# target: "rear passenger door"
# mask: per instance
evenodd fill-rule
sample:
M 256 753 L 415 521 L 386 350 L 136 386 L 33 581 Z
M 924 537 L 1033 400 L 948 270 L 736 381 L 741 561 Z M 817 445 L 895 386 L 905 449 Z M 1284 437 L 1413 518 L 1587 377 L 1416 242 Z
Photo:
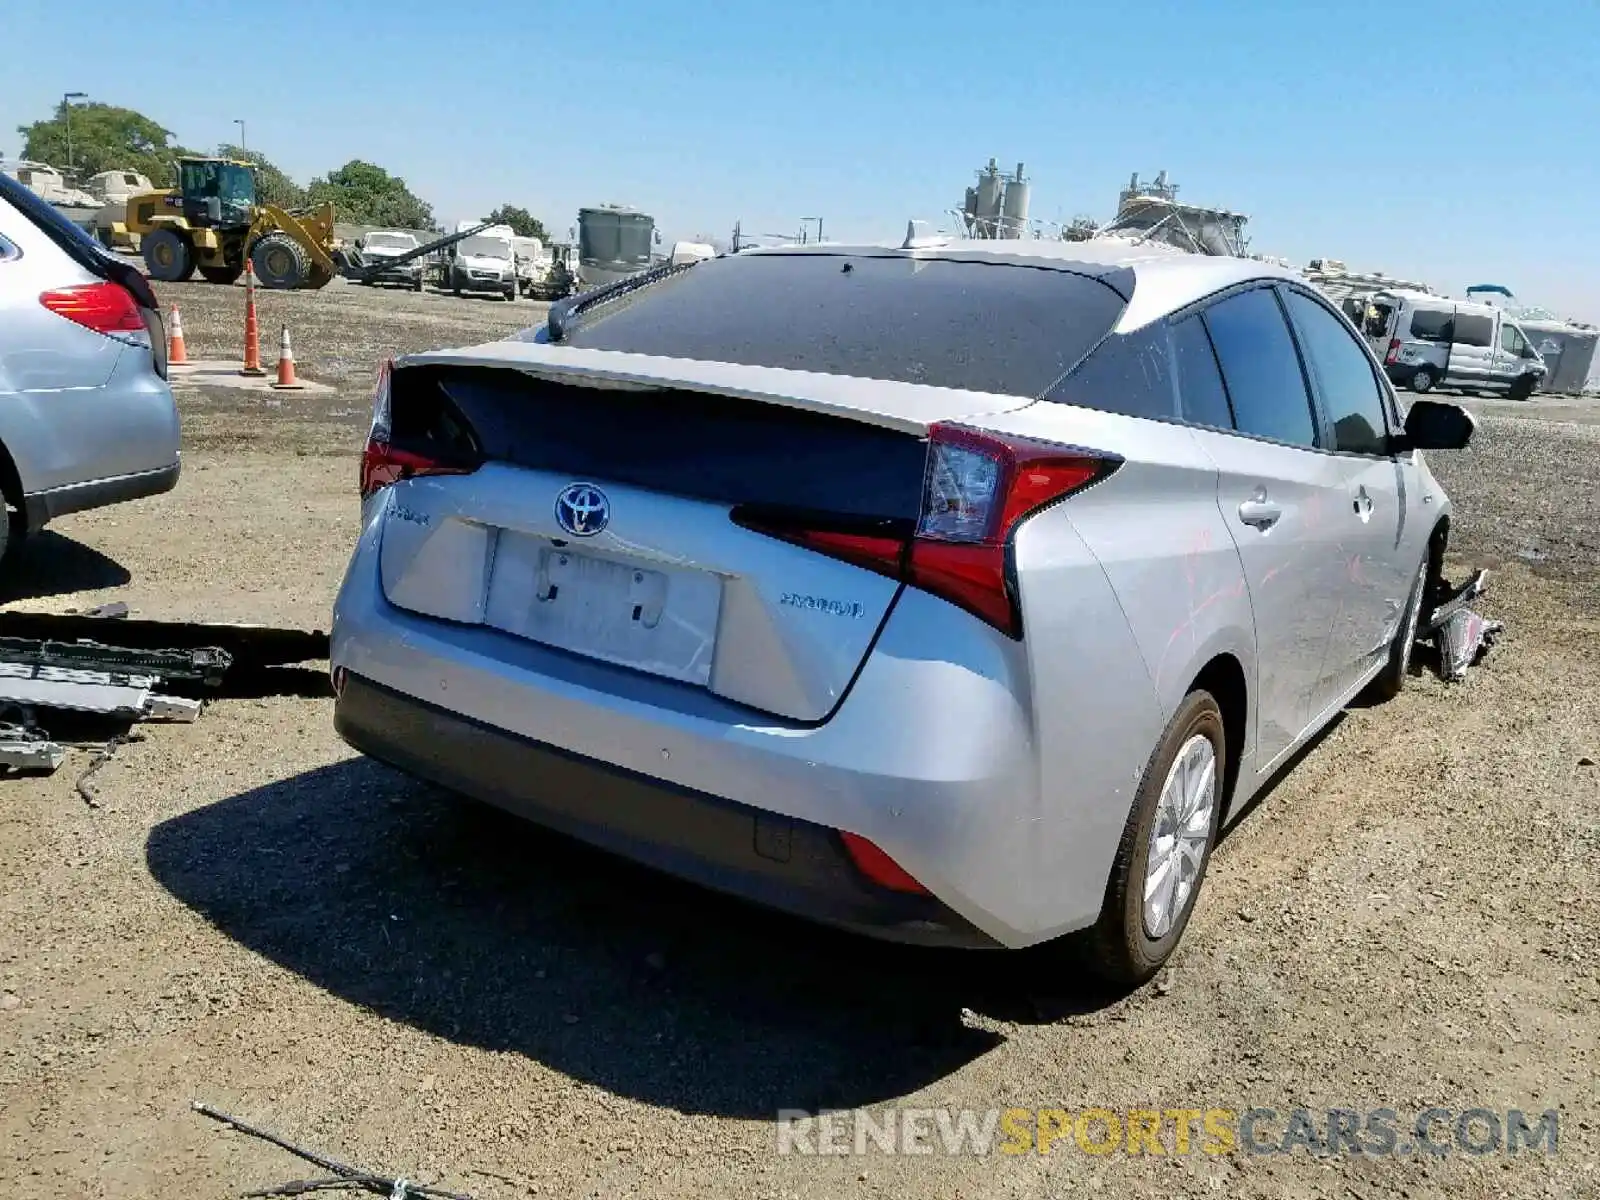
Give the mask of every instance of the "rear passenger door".
M 1415 563 L 1405 547 L 1407 498 L 1400 467 L 1390 452 L 1388 403 L 1369 356 L 1339 317 L 1318 299 L 1295 288 L 1282 291 L 1311 377 L 1324 428 L 1324 439 L 1343 480 L 1343 501 L 1331 510 L 1344 528 L 1344 578 L 1330 636 L 1324 672 L 1338 695 L 1351 689 L 1366 670 L 1386 655 L 1409 597 Z
M 1217 502 L 1240 555 L 1250 593 L 1256 633 L 1256 770 L 1264 769 L 1288 749 L 1330 697 L 1332 687 L 1322 672 L 1327 644 L 1339 598 L 1344 548 L 1335 506 L 1345 484 L 1337 461 L 1318 450 L 1318 431 L 1300 360 L 1277 295 L 1269 285 L 1231 293 L 1172 327 L 1184 416 L 1219 470 Z M 1220 368 L 1232 429 L 1207 429 L 1193 398 L 1217 393 L 1215 377 Z

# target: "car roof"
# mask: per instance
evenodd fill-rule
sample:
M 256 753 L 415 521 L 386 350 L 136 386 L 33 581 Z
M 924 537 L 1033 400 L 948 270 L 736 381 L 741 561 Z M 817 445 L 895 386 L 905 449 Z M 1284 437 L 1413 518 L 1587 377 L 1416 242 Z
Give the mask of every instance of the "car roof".
M 1116 327 L 1117 333 L 1137 329 L 1228 287 L 1256 280 L 1306 282 L 1294 270 L 1256 259 L 1194 254 L 1157 242 L 1115 238 L 1101 238 L 1078 242 L 1037 239 L 946 239 L 921 241 L 915 245 L 826 243 L 753 248 L 743 253 L 762 256 L 794 254 L 898 256 L 926 260 L 979 261 L 1065 271 L 1099 279 L 1122 292 L 1131 273 L 1131 298 Z

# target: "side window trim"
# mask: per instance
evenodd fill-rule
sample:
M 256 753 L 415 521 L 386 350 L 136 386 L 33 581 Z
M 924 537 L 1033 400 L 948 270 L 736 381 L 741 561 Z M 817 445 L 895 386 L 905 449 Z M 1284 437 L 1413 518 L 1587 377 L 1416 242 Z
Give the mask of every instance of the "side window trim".
M 22 258 L 22 251 L 2 233 L 0 233 L 0 263 Z

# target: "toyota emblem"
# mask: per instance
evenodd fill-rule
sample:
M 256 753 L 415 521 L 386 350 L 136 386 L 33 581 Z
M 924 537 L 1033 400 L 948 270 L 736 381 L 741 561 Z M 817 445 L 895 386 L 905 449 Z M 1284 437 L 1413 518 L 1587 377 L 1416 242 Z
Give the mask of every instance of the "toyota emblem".
M 591 537 L 603 531 L 609 522 L 609 502 L 604 492 L 594 484 L 574 483 L 563 489 L 557 496 L 554 511 L 556 519 L 562 530 L 575 537 Z

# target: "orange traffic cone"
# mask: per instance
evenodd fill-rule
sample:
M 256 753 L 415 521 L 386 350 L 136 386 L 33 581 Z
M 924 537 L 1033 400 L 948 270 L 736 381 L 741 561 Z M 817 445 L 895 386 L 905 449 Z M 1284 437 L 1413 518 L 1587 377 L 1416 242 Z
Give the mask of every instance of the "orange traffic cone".
M 171 311 L 172 320 L 167 361 L 169 367 L 191 365 L 187 355 L 180 310 L 175 302 Z
M 281 327 L 280 352 L 277 368 L 277 381 L 270 386 L 282 390 L 303 388 L 303 384 L 297 381 L 289 331 L 286 324 Z
M 267 372 L 260 366 L 259 333 L 255 301 L 253 269 L 247 261 L 245 274 L 246 282 L 246 305 L 244 363 L 239 374 L 247 376 L 264 376 Z

